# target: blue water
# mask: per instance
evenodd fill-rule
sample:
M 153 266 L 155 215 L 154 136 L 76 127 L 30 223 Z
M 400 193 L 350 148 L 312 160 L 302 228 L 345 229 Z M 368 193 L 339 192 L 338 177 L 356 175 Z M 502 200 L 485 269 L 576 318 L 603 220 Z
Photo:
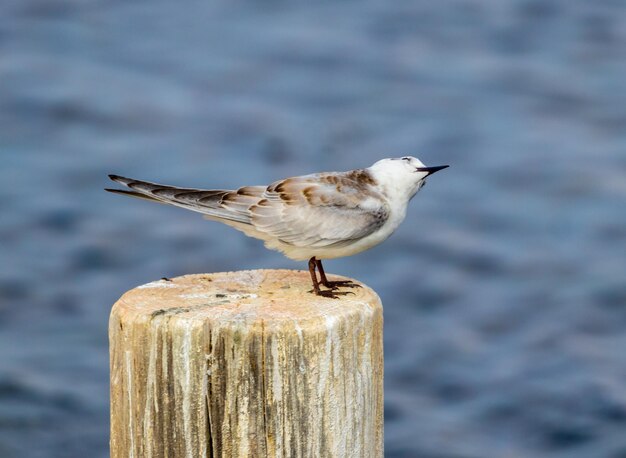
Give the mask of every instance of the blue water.
M 184 211 L 106 194 L 107 172 L 183 186 L 227 188 L 262 183 L 293 175 L 366 166 L 383 157 L 413 154 L 429 165 L 451 164 L 450 168 L 432 177 L 410 206 L 406 222 L 389 241 L 357 257 L 327 262 L 327 270 L 362 280 L 378 291 L 385 305 L 385 456 L 396 458 L 626 457 L 626 5 L 623 1 L 491 0 L 396 1 L 282 2 L 2 0 L 0 8 L 0 457 L 108 457 L 108 367 L 107 322 L 111 304 L 126 290 L 161 277 L 190 273 L 262 268 L 304 268 L 236 232 Z

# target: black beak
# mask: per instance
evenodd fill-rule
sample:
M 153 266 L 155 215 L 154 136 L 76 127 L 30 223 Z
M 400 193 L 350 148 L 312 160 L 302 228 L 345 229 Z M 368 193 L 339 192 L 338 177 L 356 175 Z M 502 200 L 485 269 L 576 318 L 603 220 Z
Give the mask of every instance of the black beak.
M 446 168 L 450 166 L 448 165 L 441 165 L 443 166 L 424 167 L 420 167 L 416 168 L 416 172 L 425 172 L 427 173 L 426 177 L 438 171 Z

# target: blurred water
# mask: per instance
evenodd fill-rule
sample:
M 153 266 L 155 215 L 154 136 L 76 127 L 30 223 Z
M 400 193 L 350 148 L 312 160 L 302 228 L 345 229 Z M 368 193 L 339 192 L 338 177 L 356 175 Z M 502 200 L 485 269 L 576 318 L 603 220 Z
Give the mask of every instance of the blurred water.
M 0 8 L 0 457 L 108 456 L 108 385 L 107 320 L 111 304 L 126 290 L 165 275 L 272 267 L 305 268 L 263 248 L 261 243 L 191 213 L 105 194 L 107 172 L 186 186 L 232 188 L 310 172 L 364 167 L 383 157 L 413 154 L 428 164 L 451 163 L 451 168 L 434 176 L 412 204 L 406 222 L 388 242 L 357 257 L 328 262 L 327 270 L 358 278 L 377 290 L 385 303 L 386 401 L 386 457 L 626 457 L 626 175 L 626 5 L 620 1 L 533 0 L 409 2 L 222 2 L 2 0 Z

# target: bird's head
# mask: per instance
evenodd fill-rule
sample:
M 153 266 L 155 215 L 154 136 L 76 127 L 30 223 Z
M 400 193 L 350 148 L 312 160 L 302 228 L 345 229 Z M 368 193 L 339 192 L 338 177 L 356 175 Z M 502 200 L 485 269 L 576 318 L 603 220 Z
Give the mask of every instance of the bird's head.
M 388 192 L 397 193 L 401 195 L 406 195 L 410 200 L 424 184 L 427 177 L 438 171 L 448 167 L 448 165 L 428 167 L 423 164 L 419 159 L 411 156 L 406 156 L 399 158 L 389 158 L 381 160 L 372 165 L 369 169 L 377 181 L 387 188 Z

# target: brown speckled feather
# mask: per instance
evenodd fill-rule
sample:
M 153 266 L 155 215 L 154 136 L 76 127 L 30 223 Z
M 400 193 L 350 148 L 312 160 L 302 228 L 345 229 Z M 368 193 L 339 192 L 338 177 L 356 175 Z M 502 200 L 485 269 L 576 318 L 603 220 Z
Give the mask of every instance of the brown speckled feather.
M 273 235 L 283 242 L 298 246 L 306 246 L 321 247 L 345 243 L 361 238 L 374 231 L 387 221 L 388 212 L 383 197 L 365 182 L 355 179 L 354 171 L 343 174 L 318 174 L 286 179 L 268 186 L 263 199 L 250 208 L 251 222 L 257 230 Z

